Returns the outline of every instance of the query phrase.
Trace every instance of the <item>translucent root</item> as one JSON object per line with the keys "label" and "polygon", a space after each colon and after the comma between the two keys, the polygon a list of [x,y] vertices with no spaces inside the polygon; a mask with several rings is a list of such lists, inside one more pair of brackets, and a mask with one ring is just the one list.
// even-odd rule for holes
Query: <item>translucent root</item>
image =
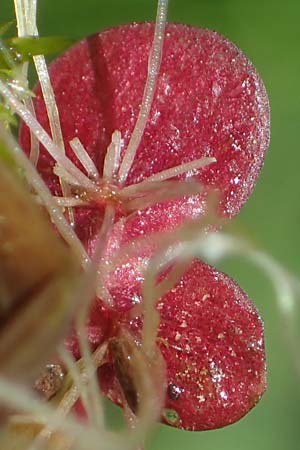
{"label": "translucent root", "polygon": [[128,197],[137,193],[142,192],[150,188],[151,188],[151,183],[161,182],[185,173],[197,170],[206,167],[212,163],[216,162],[216,158],[212,157],[202,157],[202,158],[186,163],[165,170],[157,173],[149,177],[145,180],[140,183],[132,185],[125,187],[120,191],[119,195]]}
{"label": "translucent root", "polygon": [[59,164],[55,164],[54,168],[53,169],[53,173],[70,185],[73,186],[81,187],[81,185],[79,181],[74,177],[66,170],[61,166]]}
{"label": "translucent root", "polygon": [[[143,285],[143,311],[144,315],[143,328],[143,345],[147,353],[150,354],[154,351],[154,344],[159,324],[159,314],[156,309],[156,305],[160,298],[164,295],[177,283],[184,272],[188,261],[194,256],[184,252],[184,248],[182,243],[186,240],[190,242],[206,234],[209,226],[214,225],[221,220],[216,218],[214,198],[209,204],[210,208],[204,217],[202,217],[178,228],[174,232],[166,234],[165,239],[162,238],[164,245],[160,247],[158,252],[150,261],[147,268]],[[169,273],[163,280],[157,283],[158,275],[170,267]],[[192,244],[193,253],[196,246]]]}
{"label": "translucent root", "polygon": [[5,405],[16,410],[22,411],[30,415],[28,420],[31,421],[33,416],[35,417],[39,417],[39,419],[42,423],[46,423],[50,418],[54,418],[55,412],[50,405],[40,401],[40,399],[31,392],[20,385],[6,379],[0,378],[0,401],[2,405]]}
{"label": "translucent root", "polygon": [[[83,298],[85,300],[81,304],[76,321],[76,330],[78,334],[81,353],[84,363],[85,371],[90,382],[90,398],[94,416],[98,427],[103,428],[103,414],[101,402],[101,396],[98,384],[96,378],[93,376],[94,372],[94,359],[97,354],[97,352],[92,358],[86,334],[86,323],[89,312],[90,305],[94,299],[98,273],[98,269],[102,270],[99,266],[103,252],[106,247],[108,235],[114,221],[115,210],[111,207],[107,207],[105,211],[103,222],[100,232],[97,239],[96,248],[92,260],[85,277],[82,289],[79,293],[79,298]],[[114,305],[110,296],[108,299],[101,297],[104,302],[108,300],[109,307]]]}
{"label": "translucent root", "polygon": [[[143,285],[143,318],[144,316],[142,339],[144,350],[148,355],[152,355],[155,350],[156,337],[160,321],[160,317],[159,313],[156,309],[156,305],[160,298],[172,288],[180,278],[186,269],[186,261],[176,261],[177,252],[167,252],[165,245],[163,250],[161,250],[158,255],[151,259],[145,275],[145,279]],[[157,282],[158,274],[164,269],[169,266],[173,261],[174,265],[166,278],[158,284]]]}
{"label": "translucent root", "polygon": [[[61,129],[58,109],[56,103],[54,93],[52,88],[48,71],[45,59],[43,55],[39,55],[33,57],[34,62],[41,87],[45,103],[50,126],[53,142],[60,150],[62,154],[65,154],[64,142]],[[70,189],[68,185],[64,180],[60,178],[59,180],[62,192],[64,196],[70,196]],[[74,225],[74,216],[72,208],[68,208],[68,213],[69,221],[72,226]]]}
{"label": "translucent root", "polygon": [[[122,389],[120,389],[121,397],[122,397],[123,415],[128,428],[130,431],[134,432],[138,426],[138,421],[137,417],[134,413],[129,406],[125,397],[123,393]],[[135,450],[144,450],[144,447],[139,445]]]}
{"label": "translucent root", "polygon": [[[101,409],[100,416],[97,421],[94,415],[96,411],[91,407],[91,403],[87,405],[88,402],[95,402],[99,396],[99,392],[94,392],[92,384],[92,378],[96,379],[95,376],[96,370],[103,364],[105,355],[107,350],[108,344],[106,343],[101,344],[91,356],[92,370],[90,374],[88,373],[84,358],[81,359],[75,363],[67,352],[61,349],[60,352],[63,361],[70,370],[65,382],[65,386],[69,386],[62,397],[59,402],[58,411],[65,417],[71,410],[81,395],[83,394],[83,400],[88,400],[85,405],[87,408],[87,412],[90,412],[92,421],[94,421],[99,424],[101,420],[103,428],[103,412]],[[54,398],[52,403],[56,404],[57,400]],[[62,387],[62,392],[64,391],[64,387]]]}
{"label": "translucent root", "polygon": [[203,192],[203,188],[201,184],[196,180],[189,181],[183,181],[163,182],[159,182],[159,189],[154,190],[154,192],[139,198],[128,201],[125,206],[127,211],[136,211],[145,209],[153,205],[188,196],[189,197]]}
{"label": "translucent root", "polygon": [[104,162],[103,175],[103,179],[108,182],[113,182],[119,168],[121,149],[121,134],[117,129],[112,135],[112,140],[107,150],[107,153]]}
{"label": "translucent root", "polygon": [[[60,148],[62,153],[65,154],[64,142],[61,128],[59,114],[46,63],[44,55],[32,56],[42,91],[50,126],[52,138],[55,145]],[[37,0],[15,0],[15,8],[18,25],[18,33],[20,37],[29,36],[38,36],[38,31],[36,21]],[[35,164],[38,162],[39,150],[36,144],[35,140],[31,140],[33,145],[31,149],[34,153],[31,152],[31,158],[33,155]],[[60,179],[61,188],[64,196],[68,196],[70,192],[68,185],[62,180]],[[72,209],[68,209],[69,222],[73,225],[74,223],[74,217]],[[33,113],[34,109],[31,102],[32,107],[30,109]],[[32,130],[30,130],[31,136],[33,135]]]}
{"label": "translucent root", "polygon": [[23,169],[26,180],[34,189],[42,201],[49,214],[52,221],[56,226],[61,235],[69,245],[71,249],[81,262],[81,263],[85,268],[90,260],[77,236],[66,220],[57,204],[54,200],[48,188],[35,168],[27,158],[24,153],[10,133],[8,133],[4,126],[0,122],[0,137],[11,154],[17,165]]}
{"label": "translucent root", "polygon": [[80,207],[89,206],[89,203],[79,198],[75,197],[56,197],[54,196],[53,198],[57,203],[59,206],[64,207]]}
{"label": "translucent root", "polygon": [[[168,179],[196,168],[198,169],[215,162],[215,158],[201,158],[201,159],[169,169],[154,175],[142,182],[134,185],[129,186],[118,191],[115,186],[111,187],[107,186],[102,189],[99,185],[97,193],[88,193],[79,201],[75,200],[72,203],[71,199],[60,197],[56,197],[58,204],[66,206],[89,206],[88,198],[93,199],[98,202],[102,201],[103,204],[112,200],[120,204],[128,212],[144,209],[154,204],[159,203],[186,196],[196,195],[204,190],[198,181],[192,178],[186,181],[167,181]],[[61,166],[55,166],[54,173],[63,178],[70,184],[76,187],[80,187],[79,183],[67,172]]]}
{"label": "translucent root", "polygon": [[99,173],[94,163],[78,138],[74,138],[74,139],[70,141],[70,145],[73,151],[85,169],[86,173],[87,173],[88,177],[95,181],[99,181],[100,177]]}
{"label": "translucent root", "polygon": [[[80,397],[88,414],[90,425],[99,427],[99,419],[94,416],[95,412],[91,405],[100,398],[93,398],[94,391],[92,393],[91,384],[92,380],[87,374],[84,365],[83,358],[75,363],[71,355],[62,347],[59,352],[66,367],[69,371],[66,377],[63,385],[59,393],[50,402],[53,406],[57,407],[55,415],[43,428],[36,438],[31,448],[35,450],[39,450],[43,445],[51,436],[55,432],[59,429],[61,423],[71,411]],[[104,343],[96,349],[92,357],[93,367],[93,371],[90,375],[94,380],[97,368],[103,364],[104,359],[107,349],[107,343]],[[103,423],[103,412],[101,408],[101,420]],[[104,428],[98,428],[99,431]]]}
{"label": "translucent root", "polygon": [[[30,131],[30,138],[31,142],[30,153],[29,158],[33,165],[37,166],[38,161],[39,157],[39,142],[31,130]],[[35,113],[33,104],[32,99],[28,98],[24,102],[25,105],[34,117],[35,117]]]}
{"label": "translucent root", "polygon": [[[139,446],[143,443],[143,438],[145,434],[152,426],[156,420],[160,417],[165,397],[166,384],[165,369],[165,363],[158,347],[151,357],[144,352],[144,348],[140,344],[127,330],[121,329],[119,336],[111,341],[111,353],[115,363],[122,398],[125,411],[125,417],[129,425],[130,430],[129,434]],[[128,391],[128,379],[131,380],[131,387]]]}
{"label": "translucent root", "polygon": [[140,378],[139,391],[140,403],[135,425],[130,434],[134,439],[140,448],[144,442],[144,438],[149,432],[153,426],[160,418],[165,399],[166,391],[166,382],[165,363],[161,354],[157,347],[155,352],[154,350],[151,358],[143,351],[143,356],[135,367],[136,373]]}
{"label": "translucent root", "polygon": [[85,279],[85,283],[83,287],[83,291],[80,295],[84,294],[86,300],[85,303],[85,309],[83,308],[81,312],[81,318],[78,319],[78,327],[84,331],[85,319],[87,316],[90,303],[93,299],[94,294],[96,289],[96,295],[104,301],[108,306],[113,307],[113,299],[102,281],[105,277],[107,272],[106,265],[107,267],[107,262],[103,256],[106,247],[109,234],[114,222],[115,212],[114,208],[110,205],[108,205],[105,211],[102,226],[97,238],[96,248],[92,258],[92,261],[89,267],[89,271],[86,275]]}
{"label": "translucent root", "polygon": [[92,191],[97,189],[96,185],[77,168],[60,150],[53,142],[50,137],[36,119],[18,99],[14,95],[7,86],[7,85],[0,80],[0,93],[5,98],[12,109],[15,110],[20,117],[32,131],[39,140],[44,146],[57,163],[73,176],[82,187]]}
{"label": "translucent root", "polygon": [[[36,25],[36,8],[37,4],[36,0],[30,1],[14,0],[17,23],[18,35],[20,37],[33,36],[37,34]],[[30,149],[30,160],[36,167],[39,157],[39,144],[38,140],[30,129],[31,148]],[[27,85],[28,67],[28,62],[24,62],[21,69],[20,75],[22,79],[21,82],[25,85]],[[35,113],[32,99],[29,97],[24,100],[25,106],[31,113],[35,118]]]}
{"label": "translucent root", "polygon": [[[1,405],[5,405],[9,408],[28,414],[28,416],[17,416],[15,421],[28,426],[29,430],[33,426],[40,426],[41,429],[46,425],[50,426],[50,429],[55,429],[71,440],[71,442],[76,442],[76,450],[98,450],[101,444],[103,448],[113,448],[121,450],[131,450],[136,440],[136,436],[127,434],[129,432],[121,433],[114,433],[101,429],[101,433],[96,429],[88,424],[83,424],[76,420],[71,416],[58,418],[57,411],[53,409],[51,404],[39,401],[41,400],[33,395],[32,391],[10,381],[4,379],[0,377],[0,401]],[[1,447],[2,450],[11,450],[11,444],[16,443],[15,438],[15,434],[10,434],[9,429],[7,433],[10,438],[6,447]],[[24,446],[17,444],[16,450],[24,450]],[[1,445],[3,435],[6,431],[0,432]],[[14,417],[12,417],[10,422],[14,422]],[[28,438],[25,444],[29,444]]]}
{"label": "translucent root", "polygon": [[[68,372],[68,376],[72,381],[80,393],[80,396],[83,404],[88,416],[88,420],[92,423],[94,418],[88,391],[88,382],[84,382],[84,379],[82,375],[83,367],[82,360],[76,363],[72,356],[70,352],[69,352],[62,346],[59,350],[59,354],[64,365]],[[70,383],[69,379],[66,384]]]}
{"label": "translucent root", "polygon": [[158,3],[154,37],[148,63],[148,72],[141,106],[135,127],[131,136],[128,146],[126,150],[119,170],[118,177],[121,184],[125,183],[135,157],[136,152],[142,138],[150,112],[154,96],[162,55],[168,5],[168,0],[159,0]]}
{"label": "translucent root", "polygon": [[299,342],[298,326],[296,322],[299,312],[296,292],[299,288],[299,281],[289,273],[281,265],[265,252],[256,248],[244,239],[225,233],[218,233],[200,237],[192,242],[186,242],[182,252],[191,254],[194,252],[206,259],[211,263],[215,264],[229,257],[234,256],[243,257],[252,263],[268,276],[275,290],[278,307],[281,314],[284,320],[283,332],[287,342],[288,348],[291,352],[294,366],[299,376],[300,375]]}
{"label": "translucent root", "polygon": [[30,36],[37,36],[36,17],[37,0],[14,0],[16,18],[17,20],[18,35],[21,37]]}
{"label": "translucent root", "polygon": [[[146,260],[143,270],[146,275],[143,287],[144,297],[144,344],[150,353],[150,346],[153,350],[153,344],[157,330],[159,319],[156,313],[155,306],[157,302],[175,283],[179,278],[182,273],[184,267],[179,259],[167,277],[158,286],[156,282],[159,272],[176,260],[179,249],[177,247],[181,240],[191,240],[199,236],[199,230],[207,231],[211,226],[218,226],[224,221],[217,217],[215,213],[218,203],[215,195],[208,196],[208,211],[205,216],[193,221],[187,225],[182,226],[172,232],[156,233],[146,236],[139,237],[121,247],[120,251],[115,254],[105,266],[106,274],[106,278],[114,270],[116,266],[122,264],[122,261],[127,261],[134,256],[147,247],[151,249],[152,254],[155,248],[159,256],[149,262]],[[172,182],[177,187],[177,183],[181,183],[184,189],[188,188],[189,183],[185,182]],[[141,306],[137,306],[136,314],[140,314],[143,312],[138,310]],[[164,242],[164,247],[161,246],[161,242]],[[199,184],[197,184],[197,188],[199,193]],[[184,191],[187,195],[192,193]]]}

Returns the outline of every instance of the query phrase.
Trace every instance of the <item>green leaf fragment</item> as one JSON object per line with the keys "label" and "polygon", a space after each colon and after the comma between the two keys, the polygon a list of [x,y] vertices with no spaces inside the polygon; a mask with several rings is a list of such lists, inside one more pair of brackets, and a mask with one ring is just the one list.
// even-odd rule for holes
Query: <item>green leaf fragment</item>
{"label": "green leaf fragment", "polygon": [[16,52],[23,61],[28,61],[32,56],[39,55],[47,55],[53,53],[57,53],[61,52],[65,50],[74,43],[74,40],[68,38],[62,37],[15,37],[7,40],[7,44]]}

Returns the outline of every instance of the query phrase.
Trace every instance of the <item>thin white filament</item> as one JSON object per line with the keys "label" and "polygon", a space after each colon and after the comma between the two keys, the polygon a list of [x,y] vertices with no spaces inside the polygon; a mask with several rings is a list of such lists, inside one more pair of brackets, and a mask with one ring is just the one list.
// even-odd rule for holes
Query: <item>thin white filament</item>
{"label": "thin white filament", "polygon": [[[38,140],[32,131],[31,129],[30,132],[30,141],[31,143],[29,159],[32,162],[34,166],[37,166],[38,161],[39,157],[39,142]],[[24,102],[25,107],[29,110],[33,117],[36,117],[33,102],[31,98],[27,98]]]}
{"label": "thin white filament", "polygon": [[62,153],[65,153],[64,143],[61,129],[60,122],[59,114],[55,99],[54,93],[52,88],[48,71],[45,59],[43,55],[38,55],[33,57],[37,73],[41,87],[45,103],[51,131],[53,141],[57,147],[61,150]]}
{"label": "thin white filament", "polygon": [[113,179],[116,174],[119,167],[120,156],[121,152],[121,134],[117,129],[112,135],[112,140],[107,150],[107,153],[104,162],[103,174],[103,178],[107,181],[113,181]]}
{"label": "thin white filament", "polygon": [[[65,153],[64,143],[60,123],[59,114],[46,63],[44,55],[35,55],[33,59],[40,84],[45,104],[50,126],[52,138],[55,145],[60,148],[62,153]],[[24,4],[25,22],[21,30],[19,30],[19,35],[26,36],[38,36],[38,31],[36,21],[36,10],[37,4],[36,0],[23,0]],[[35,141],[33,141],[30,156],[34,163],[37,163],[39,155],[39,149],[37,146]],[[68,186],[64,181],[60,179],[61,188],[64,196],[70,195],[70,190]],[[20,7],[22,4],[22,0],[15,0],[15,8],[17,17],[20,16]],[[72,209],[69,207],[68,212],[70,223],[74,224],[74,217]],[[33,106],[29,109],[33,111]],[[32,130],[30,130],[31,136],[32,134]]]}
{"label": "thin white filament", "polygon": [[78,257],[84,267],[86,267],[89,261],[89,258],[85,251],[85,250],[77,236],[66,220],[59,207],[53,198],[48,188],[38,173],[36,169],[28,159],[13,137],[7,131],[2,123],[0,121],[0,135],[4,143],[11,153],[17,165],[23,169],[26,179],[30,185],[32,185],[42,201],[50,216],[52,221],[56,226],[61,235],[69,245],[74,254]]}
{"label": "thin white filament", "polygon": [[37,0],[14,0],[15,10],[17,22],[18,32],[19,37],[29,36],[37,36],[36,22]]}
{"label": "thin white filament", "polygon": [[[33,57],[34,62],[36,70],[42,91],[43,96],[49,121],[53,142],[60,150],[65,155],[65,150],[63,138],[61,129],[60,122],[59,114],[47,67],[45,59],[43,55],[38,55]],[[62,189],[63,196],[70,196],[70,189],[68,185],[61,177],[59,181]],[[70,223],[74,225],[74,215],[72,209],[68,207],[68,214]],[[36,35],[38,35],[37,28],[36,29]]]}
{"label": "thin white filament", "polygon": [[0,92],[10,105],[33,132],[38,139],[44,146],[57,163],[60,165],[73,176],[74,176],[81,185],[87,189],[95,191],[97,189],[94,183],[79,170],[60,150],[53,142],[50,137],[39,123],[19,100],[15,97],[7,86],[0,79]]}
{"label": "thin white filament", "polygon": [[72,379],[80,394],[83,404],[88,415],[88,418],[91,423],[93,422],[93,413],[90,404],[87,389],[87,384],[83,378],[82,374],[77,365],[72,355],[66,350],[64,346],[60,346],[59,353],[65,366],[68,371],[68,375],[70,375]]}
{"label": "thin white filament", "polygon": [[[57,414],[47,403],[43,403],[30,392],[21,386],[7,380],[0,378],[0,399],[1,403],[34,416],[39,423],[47,423],[56,420]],[[71,428],[73,434],[77,427],[76,435],[81,425],[70,420],[64,420],[63,425],[64,428]]]}
{"label": "thin white filament", "polygon": [[[15,6],[15,10],[17,22],[18,36],[23,37],[28,35],[33,36],[35,35],[36,11],[37,4],[36,0],[26,1],[18,0],[14,1]],[[35,166],[38,162],[39,156],[39,143],[37,139],[34,135],[30,129],[31,148],[30,149],[30,159]],[[30,111],[33,116],[35,116],[35,113],[32,99],[27,97],[24,101],[25,107]],[[25,82],[27,87],[28,62],[24,62],[22,69],[23,83]]]}
{"label": "thin white filament", "polygon": [[[0,377],[0,403],[6,405],[11,408],[23,411],[34,416],[37,423],[46,423],[51,424],[56,422],[57,418],[57,412],[51,408],[49,404],[43,403],[30,392],[23,387]],[[101,434],[95,429],[90,426],[84,425],[69,417],[65,417],[59,424],[59,429],[73,437],[76,442],[76,448],[83,450],[100,450],[130,448],[124,440],[124,435],[117,436],[116,433],[101,431]]]}
{"label": "thin white filament", "polygon": [[152,46],[149,58],[147,79],[146,82],[141,106],[135,127],[132,134],[123,158],[118,175],[121,184],[125,183],[135,157],[137,150],[142,138],[150,112],[155,92],[162,55],[168,5],[168,0],[159,0],[158,3],[154,37]]}
{"label": "thin white filament", "polygon": [[165,182],[159,183],[160,187],[157,191],[151,192],[143,197],[139,197],[135,199],[131,200],[126,203],[126,208],[133,211],[142,210],[151,206],[155,204],[158,204],[187,196],[197,195],[203,191],[202,185],[196,181],[191,181],[187,182],[183,181],[175,181],[173,182]]}
{"label": "thin white filament", "polygon": [[15,8],[15,12],[17,23],[18,34],[20,37],[26,35],[26,30],[27,26],[26,23],[27,13],[29,13],[25,10],[25,6],[23,1],[21,0],[15,0],[14,3]]}
{"label": "thin white filament", "polygon": [[[143,428],[138,435],[136,433],[124,432],[114,433],[110,431],[103,430],[99,431],[92,427],[74,420],[70,417],[65,417],[59,424],[59,429],[73,437],[76,443],[76,449],[85,450],[127,450],[131,450],[136,447],[136,443],[141,441],[149,427],[148,417],[143,417]],[[49,423],[57,420],[57,412],[50,407],[48,403],[43,403],[30,392],[21,386],[0,377],[0,403],[17,410],[33,415],[38,423]]]}
{"label": "thin white filament", "polygon": [[186,163],[165,170],[155,174],[151,176],[146,180],[150,182],[163,181],[169,179],[173,177],[178,176],[187,172],[194,171],[207,166],[212,163],[216,162],[216,158],[212,157],[202,157],[202,158]]}
{"label": "thin white filament", "polygon": [[85,169],[88,176],[95,181],[98,181],[100,177],[97,168],[84,147],[80,141],[77,137],[75,138],[69,142],[72,149],[75,154]]}
{"label": "thin white filament", "polygon": [[[184,272],[187,262],[194,256],[186,250],[190,247],[190,251],[195,253],[195,242],[205,235],[208,226],[216,223],[213,213],[210,209],[206,215],[183,226],[178,228],[172,233],[166,233],[162,240],[163,244],[156,255],[150,260],[148,265],[143,286],[143,296],[144,300],[143,305],[144,311],[143,334],[143,345],[146,352],[150,354],[153,352],[155,339],[159,323],[159,317],[155,306],[158,300],[170,290],[176,283]],[[171,262],[175,263],[170,273],[159,283],[156,282],[158,276],[161,271],[169,266]]]}
{"label": "thin white filament", "polygon": [[296,307],[295,290],[298,286],[299,281],[292,276],[277,262],[273,258],[262,251],[251,246],[247,241],[225,233],[205,235],[200,239],[195,237],[194,241],[185,244],[183,250],[183,254],[192,256],[196,255],[207,260],[213,264],[230,256],[241,256],[247,259],[256,266],[260,268],[263,273],[267,274],[276,292],[276,297],[279,309],[282,314],[285,321],[283,329],[284,334],[288,342],[288,347],[291,351],[293,355],[293,362],[299,375],[300,373],[300,363],[298,355],[298,340],[296,337],[298,329],[294,322],[296,311]]}
{"label": "thin white filament", "polygon": [[191,171],[206,167],[212,163],[216,162],[216,159],[213,157],[205,157],[186,163],[185,163],[157,173],[149,177],[145,180],[139,183],[125,187],[120,191],[119,195],[124,196],[122,195],[129,196],[137,191],[142,189],[147,188],[148,184],[152,183],[157,182],[161,182],[185,173]]}
{"label": "thin white filament", "polygon": [[[226,258],[232,255],[240,255],[247,258],[269,275],[276,292],[280,308],[284,315],[292,315],[294,310],[294,296],[292,286],[291,279],[287,272],[273,259],[263,252],[250,246],[246,241],[224,233],[211,234],[192,244],[195,251],[199,253],[212,262],[217,262]],[[186,245],[185,252],[193,252],[191,245]]]}
{"label": "thin white filament", "polygon": [[168,251],[168,246],[172,241],[171,236],[166,242],[161,251],[150,260],[143,285],[143,313],[144,317],[142,334],[143,338],[142,340],[144,350],[148,355],[152,355],[155,350],[155,344],[157,332],[160,320],[160,316],[155,307],[160,298],[174,286],[184,272],[186,265],[186,260],[182,260],[176,263],[169,276],[158,284],[156,282],[158,273],[165,267],[177,259],[180,254],[180,246],[173,247],[172,251]]}
{"label": "thin white filament", "polygon": [[87,201],[86,203],[85,201],[75,197],[53,197],[53,198],[59,206],[64,207],[70,207],[87,206],[89,205]]}
{"label": "thin white filament", "polygon": [[82,292],[84,295],[84,301],[79,312],[76,322],[76,328],[79,338],[80,348],[87,376],[90,381],[91,396],[94,415],[97,425],[102,430],[104,426],[104,416],[100,390],[96,379],[93,375],[95,370],[86,334],[86,320],[88,316],[90,303],[94,300],[95,291],[95,287],[97,279],[98,263],[106,246],[108,235],[114,221],[115,212],[113,207],[108,206],[105,211],[102,226],[97,238],[96,249],[85,278]]}
{"label": "thin white filament", "polygon": [[32,414],[39,418],[42,423],[45,423],[48,417],[54,416],[54,410],[47,404],[43,403],[35,396],[31,392],[11,381],[7,380],[3,378],[0,378],[0,403],[8,406],[22,411],[26,413]]}
{"label": "thin white filament", "polygon": [[79,187],[80,186],[80,182],[75,178],[66,170],[61,166],[57,164],[56,163],[53,169],[53,173],[56,175],[60,178],[65,180],[70,185]]}

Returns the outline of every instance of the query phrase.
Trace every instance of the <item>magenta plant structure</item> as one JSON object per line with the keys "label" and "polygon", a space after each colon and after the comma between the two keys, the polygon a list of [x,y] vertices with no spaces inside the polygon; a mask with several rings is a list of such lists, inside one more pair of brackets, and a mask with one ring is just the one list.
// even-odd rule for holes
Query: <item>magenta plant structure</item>
{"label": "magenta plant structure", "polygon": [[[101,243],[102,249],[96,297],[92,302],[86,327],[88,339],[93,351],[106,343],[107,349],[98,370],[98,379],[102,392],[113,401],[135,414],[139,410],[141,399],[139,394],[143,369],[139,372],[139,360],[144,370],[153,370],[153,360],[162,354],[166,372],[166,387],[161,415],[163,421],[173,426],[191,430],[203,430],[221,427],[234,422],[246,414],[259,400],[266,388],[263,324],[253,303],[234,281],[199,259],[181,262],[174,258],[158,267],[152,276],[153,284],[147,284],[149,265],[168,237],[174,235],[174,246],[180,238],[176,231],[187,224],[199,223],[208,214],[211,192],[217,192],[216,220],[231,218],[239,212],[254,188],[269,141],[269,106],[265,89],[254,67],[237,47],[216,33],[183,25],[166,25],[162,57],[153,43],[154,24],[134,24],[113,28],[83,40],[57,59],[50,67],[50,78],[58,108],[66,158],[84,174],[83,180],[41,146],[37,168],[59,204],[66,208],[66,213],[88,256],[93,259]],[[37,120],[47,132],[51,134],[47,111],[41,89],[38,85],[34,104]],[[67,340],[67,346],[77,360],[81,356],[76,329]],[[20,142],[26,153],[30,155],[31,143],[29,129],[23,124],[20,133]],[[156,82],[149,89],[148,53],[158,68],[161,60]],[[145,297],[152,295],[151,289],[156,292],[149,321],[149,307]],[[180,267],[179,275],[169,284],[169,276]],[[99,245],[99,232],[104,225],[107,231]],[[146,357],[147,362],[143,365],[141,353]]]}

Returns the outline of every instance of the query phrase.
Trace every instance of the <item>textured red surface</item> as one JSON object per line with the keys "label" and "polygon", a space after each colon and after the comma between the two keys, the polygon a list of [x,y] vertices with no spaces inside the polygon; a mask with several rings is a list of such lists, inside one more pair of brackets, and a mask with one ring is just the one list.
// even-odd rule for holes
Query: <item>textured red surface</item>
{"label": "textured red surface", "polygon": [[[205,156],[213,156],[218,160],[205,169],[183,175],[181,179],[189,178],[193,175],[206,186],[218,189],[221,195],[220,212],[227,217],[236,215],[251,193],[260,170],[269,139],[269,108],[265,90],[260,79],[252,65],[234,45],[214,32],[197,29],[182,25],[167,25],[162,64],[149,120],[126,184],[130,185],[139,182],[160,171]],[[209,429],[223,426],[240,419],[256,402],[265,390],[265,370],[262,323],[252,303],[234,282],[200,261],[193,263],[175,288],[163,298],[158,307],[161,315],[158,344],[166,361],[170,394],[166,399],[166,407],[178,413],[178,419],[172,425],[188,429]],[[114,130],[121,130],[125,150],[136,121],[145,83],[148,57],[153,35],[153,24],[121,26],[83,40],[51,65],[50,74],[60,114],[67,155],[81,167],[69,148],[68,140],[78,136],[97,166],[101,175],[106,150]],[[91,343],[95,345],[116,334],[120,323],[139,335],[140,326],[130,316],[130,307],[141,300],[142,267],[154,250],[150,246],[121,264],[109,279],[109,288],[115,301],[115,311],[108,311],[99,299],[94,303],[88,330]],[[124,222],[117,222],[111,232],[107,253],[111,258],[118,249],[139,236],[172,229],[187,218],[199,217],[205,210],[205,196],[197,196],[155,205],[132,215]],[[103,209],[92,206],[75,210],[76,231],[90,254],[93,254],[95,237],[102,223]],[[52,170],[54,163],[43,149],[38,168],[54,195],[60,193],[58,181]],[[113,401],[120,402],[113,367],[106,365],[100,375],[103,389]],[[45,107],[38,87],[35,102],[37,116],[42,125],[49,130]],[[25,151],[29,151],[29,131],[23,125],[20,139]],[[69,345],[74,354],[78,357],[77,339],[70,338]]]}
{"label": "textured red surface", "polygon": [[[251,193],[260,170],[269,139],[269,108],[266,93],[261,81],[253,66],[236,46],[216,33],[186,26],[169,24],[167,28],[160,74],[148,124],[127,181],[127,185],[134,184],[159,171],[205,156],[215,156],[218,162],[196,172],[197,179],[205,185],[219,189],[222,197],[222,213],[227,216],[235,215]],[[75,135],[79,138],[95,162],[101,174],[106,150],[114,130],[120,130],[126,147],[135,124],[145,84],[149,51],[153,36],[153,24],[138,24],[118,27],[83,40],[53,63],[50,69],[51,79],[60,113],[63,133],[68,156],[76,162],[68,143]],[[148,208],[141,219],[135,218],[141,233],[161,229],[163,225],[172,228],[185,218],[198,216],[204,211],[203,196],[194,196],[193,198],[166,203],[161,207]],[[76,213],[79,234],[87,242],[97,230],[101,221],[102,213],[85,209]],[[52,174],[51,158],[43,151],[39,169],[54,193],[60,192],[57,177]],[[44,104],[38,88],[35,103],[37,116],[42,125],[49,130]],[[29,149],[29,133],[23,126],[21,133],[21,141],[25,149]],[[181,176],[182,179],[190,177],[190,173]]]}
{"label": "textured red surface", "polygon": [[230,278],[210,267],[199,262],[194,262],[179,283],[163,300],[159,305],[162,317],[159,334],[164,340],[160,346],[168,366],[168,381],[184,391],[176,401],[168,399],[167,406],[179,412],[179,425],[188,429],[208,429],[220,427],[236,421],[257,403],[266,387],[263,333],[263,326],[253,305],[247,296]]}
{"label": "textured red surface", "polygon": [[[252,302],[236,283],[227,276],[196,259],[189,267],[180,281],[158,304],[161,319],[157,341],[167,365],[167,376],[169,387],[164,408],[176,411],[179,419],[171,425],[190,430],[201,430],[217,428],[233,423],[246,414],[259,400],[266,388],[263,325]],[[106,365],[100,372],[101,387],[114,402],[119,403],[120,399],[112,365]],[[128,326],[138,337],[140,326],[140,319],[129,319],[123,317],[124,322],[123,326]],[[163,420],[169,423],[164,416]]]}

